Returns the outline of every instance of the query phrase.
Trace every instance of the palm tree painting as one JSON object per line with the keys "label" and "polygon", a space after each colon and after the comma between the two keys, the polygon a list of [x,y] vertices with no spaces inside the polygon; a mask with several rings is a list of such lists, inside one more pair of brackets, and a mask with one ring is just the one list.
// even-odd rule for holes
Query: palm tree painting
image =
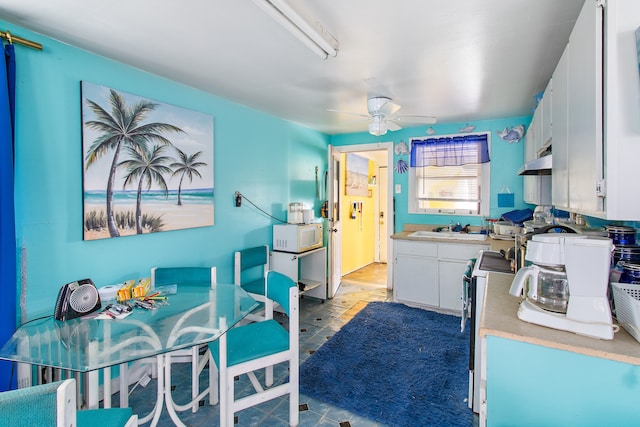
{"label": "palm tree painting", "polygon": [[83,181],[84,239],[89,240],[213,225],[213,117],[207,114],[155,101],[87,82],[82,82],[83,158]]}

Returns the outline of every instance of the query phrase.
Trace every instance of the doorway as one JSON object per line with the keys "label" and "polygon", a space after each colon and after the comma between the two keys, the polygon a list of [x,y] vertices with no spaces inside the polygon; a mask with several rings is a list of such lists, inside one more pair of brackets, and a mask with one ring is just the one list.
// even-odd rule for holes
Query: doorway
{"label": "doorway", "polygon": [[[387,263],[392,246],[390,237],[393,232],[393,202],[392,191],[393,179],[389,175],[389,167],[393,161],[393,143],[387,143],[365,144],[330,148],[334,156],[345,154],[342,158],[346,159],[346,153],[353,154],[368,159],[373,166],[369,179],[369,194],[363,199],[366,203],[355,202],[351,199],[344,197],[346,203],[338,201],[338,206],[342,206],[342,222],[340,243],[335,245],[340,247],[329,251],[331,258],[339,256],[340,260],[330,259],[328,264],[340,267],[341,271],[332,273],[341,282],[352,283],[354,279],[361,282],[373,277],[378,278],[370,283],[375,286],[385,286],[390,290],[392,286],[392,266]],[[348,257],[355,241],[366,241],[367,248],[356,247],[357,251],[363,249],[371,252],[372,256],[367,256],[350,263],[343,263],[343,254]],[[359,224],[359,231],[373,234],[373,238],[369,236],[363,240],[361,235],[351,229],[355,235],[350,235],[348,220],[353,224]],[[369,210],[373,209],[373,217],[369,211],[367,217],[371,227],[362,227],[363,205]],[[344,187],[337,191],[339,199],[344,196]],[[343,160],[340,174],[344,174],[345,166]],[[346,183],[346,177],[339,181]]]}

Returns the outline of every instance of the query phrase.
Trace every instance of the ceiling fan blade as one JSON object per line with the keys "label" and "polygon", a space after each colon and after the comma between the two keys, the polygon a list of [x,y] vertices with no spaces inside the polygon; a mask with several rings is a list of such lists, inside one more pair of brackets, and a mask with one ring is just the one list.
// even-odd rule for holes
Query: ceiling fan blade
{"label": "ceiling fan blade", "polygon": [[379,112],[388,116],[393,114],[399,110],[401,108],[400,105],[396,104],[391,101],[389,101],[385,103],[380,107]]}
{"label": "ceiling fan blade", "polygon": [[328,112],[332,112],[342,114],[351,115],[365,118],[369,119],[370,117],[371,116],[367,114],[363,114],[352,112],[348,112],[339,110],[331,109],[327,109]]}
{"label": "ceiling fan blade", "polygon": [[411,115],[400,115],[389,118],[399,122],[409,123],[420,124],[434,124],[437,122],[437,118],[431,116]]}
{"label": "ceiling fan blade", "polygon": [[394,121],[390,120],[385,120],[388,130],[392,131],[396,131],[402,129],[402,128],[399,124]]}

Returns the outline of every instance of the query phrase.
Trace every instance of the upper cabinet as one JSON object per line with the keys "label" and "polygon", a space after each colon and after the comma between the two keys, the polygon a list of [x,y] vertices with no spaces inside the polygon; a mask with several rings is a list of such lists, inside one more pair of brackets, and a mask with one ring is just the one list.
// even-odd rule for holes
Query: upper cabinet
{"label": "upper cabinet", "polygon": [[553,97],[551,102],[553,153],[553,202],[556,207],[591,216],[612,220],[640,220],[640,198],[634,195],[634,173],[638,168],[640,156],[640,79],[634,30],[640,26],[640,2],[632,0],[610,0],[605,3],[600,0],[586,0],[569,39],[569,43],[553,75]]}
{"label": "upper cabinet", "polygon": [[541,135],[540,140],[541,148],[547,147],[551,143],[552,135],[552,112],[553,86],[552,88],[553,79],[551,79],[546,87],[542,101],[542,111],[541,115],[542,119],[541,126]]}
{"label": "upper cabinet", "polygon": [[[525,147],[525,163],[540,157],[541,152],[545,151],[551,142],[551,131],[552,121],[551,113],[552,109],[551,102],[552,96],[551,81],[550,81],[543,95],[542,100],[538,103],[531,122],[527,130],[524,141]],[[551,176],[523,176],[523,198],[525,202],[537,205],[551,205]]]}
{"label": "upper cabinet", "polygon": [[568,149],[568,112],[567,89],[568,74],[567,76],[569,50],[567,46],[560,59],[552,77],[553,82],[554,94],[552,101],[552,113],[553,129],[552,136],[553,142],[552,191],[552,201],[555,206],[567,208],[569,206]]}

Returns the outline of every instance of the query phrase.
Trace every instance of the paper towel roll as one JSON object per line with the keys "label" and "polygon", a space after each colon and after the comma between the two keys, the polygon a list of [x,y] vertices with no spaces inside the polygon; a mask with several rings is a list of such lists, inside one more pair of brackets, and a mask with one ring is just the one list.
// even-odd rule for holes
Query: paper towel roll
{"label": "paper towel roll", "polygon": [[116,298],[117,292],[121,285],[108,285],[100,288],[98,290],[101,300],[115,300]]}

